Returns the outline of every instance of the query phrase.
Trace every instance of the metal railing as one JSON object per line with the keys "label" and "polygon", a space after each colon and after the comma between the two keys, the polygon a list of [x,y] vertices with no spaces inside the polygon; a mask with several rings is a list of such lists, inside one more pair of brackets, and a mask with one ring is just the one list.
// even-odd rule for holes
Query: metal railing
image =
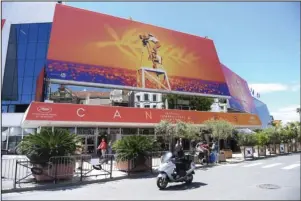
{"label": "metal railing", "polygon": [[23,156],[14,156],[17,158],[2,158],[2,190],[6,189],[27,188],[30,183],[31,186],[39,184],[44,185],[62,183],[72,183],[95,180],[111,179],[115,177],[124,176],[129,176],[137,172],[144,172],[153,173],[153,169],[160,166],[162,156],[168,151],[157,151],[155,152],[148,152],[146,156],[135,158],[125,161],[116,161],[117,154],[108,154],[102,158],[94,158],[90,155],[61,156],[51,157],[48,161],[41,163],[34,162]]}

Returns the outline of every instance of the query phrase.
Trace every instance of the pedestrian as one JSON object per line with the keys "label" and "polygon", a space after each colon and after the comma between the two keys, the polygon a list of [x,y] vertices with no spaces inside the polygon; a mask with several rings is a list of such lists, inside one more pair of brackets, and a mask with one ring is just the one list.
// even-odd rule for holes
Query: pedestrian
{"label": "pedestrian", "polygon": [[104,138],[102,138],[102,140],[98,147],[98,151],[99,149],[101,151],[101,155],[100,159],[105,159],[107,148],[107,143],[106,143]]}
{"label": "pedestrian", "polygon": [[78,165],[77,169],[80,170],[82,169],[82,164],[83,166],[82,162],[83,163],[82,159],[82,155],[83,147],[82,141],[78,141],[76,145],[75,156],[76,154],[76,163],[78,163]]}
{"label": "pedestrian", "polygon": [[218,145],[217,141],[214,140],[212,146],[212,152],[214,153],[215,159],[216,164],[218,161],[218,156],[219,158],[218,151]]}
{"label": "pedestrian", "polygon": [[112,144],[111,140],[110,140],[107,147],[107,163],[108,161],[109,160],[113,157],[112,152]]}

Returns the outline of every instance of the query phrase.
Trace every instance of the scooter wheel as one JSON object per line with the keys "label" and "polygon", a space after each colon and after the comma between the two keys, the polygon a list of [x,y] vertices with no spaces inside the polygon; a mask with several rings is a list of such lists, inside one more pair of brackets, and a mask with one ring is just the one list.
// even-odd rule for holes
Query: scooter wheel
{"label": "scooter wheel", "polygon": [[191,174],[189,175],[188,175],[186,180],[185,183],[187,184],[191,184],[193,180],[193,175]]}
{"label": "scooter wheel", "polygon": [[168,184],[168,181],[165,179],[161,177],[158,177],[157,180],[157,182],[156,182],[159,189],[162,190],[166,188]]}

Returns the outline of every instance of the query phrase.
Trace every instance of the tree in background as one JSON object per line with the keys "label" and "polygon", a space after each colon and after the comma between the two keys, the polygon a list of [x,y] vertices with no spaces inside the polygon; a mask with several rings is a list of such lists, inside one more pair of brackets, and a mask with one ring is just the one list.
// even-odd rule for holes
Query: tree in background
{"label": "tree in background", "polygon": [[172,94],[165,94],[167,95],[163,95],[163,101],[164,103],[167,98],[168,104],[168,108],[171,109],[177,109],[177,101],[180,100],[187,100],[189,101],[189,105],[191,110],[203,111],[207,111],[211,110],[211,106],[214,102],[214,99],[212,98],[197,96],[191,96]]}
{"label": "tree in background", "polygon": [[[222,120],[208,120],[204,123],[207,128],[211,130],[212,137],[218,141],[218,145],[220,141],[220,140],[224,140],[224,144],[228,138],[232,136],[234,128],[234,127],[230,122],[220,119]],[[220,146],[218,146],[218,154],[220,150]]]}

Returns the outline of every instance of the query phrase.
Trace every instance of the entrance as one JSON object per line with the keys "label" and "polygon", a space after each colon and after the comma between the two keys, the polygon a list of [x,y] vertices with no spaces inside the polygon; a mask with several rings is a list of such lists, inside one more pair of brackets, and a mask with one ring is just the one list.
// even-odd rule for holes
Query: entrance
{"label": "entrance", "polygon": [[83,154],[87,154],[96,155],[97,145],[97,128],[77,128],[77,134],[82,138],[83,150]]}

